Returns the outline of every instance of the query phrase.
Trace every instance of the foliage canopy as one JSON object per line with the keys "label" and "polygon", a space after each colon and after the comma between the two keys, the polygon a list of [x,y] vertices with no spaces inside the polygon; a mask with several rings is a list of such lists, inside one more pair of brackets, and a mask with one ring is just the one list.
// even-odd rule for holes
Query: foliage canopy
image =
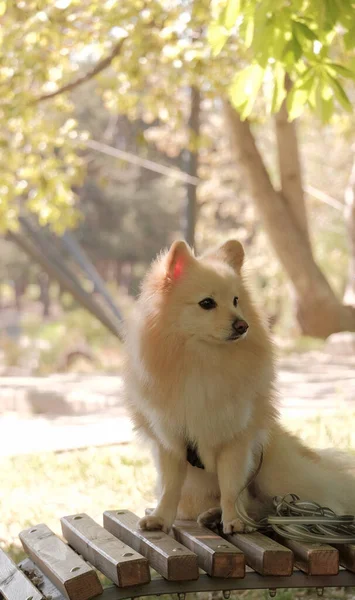
{"label": "foliage canopy", "polygon": [[307,106],[316,111],[325,122],[329,120],[335,109],[334,100],[346,111],[352,111],[352,106],[343,84],[346,79],[355,80],[355,4],[349,0],[327,0],[320,2],[316,0],[219,0],[214,5],[213,18],[208,31],[208,38],[213,48],[214,55],[218,55],[233,37],[238,41],[240,52],[247,64],[235,74],[229,89],[232,101],[244,118],[250,115],[257,96],[263,83],[270,112],[277,112],[286,95],[284,82],[286,74],[293,85],[286,102],[291,120],[298,117]]}
{"label": "foliage canopy", "polygon": [[0,228],[16,227],[18,213],[23,206],[36,213],[43,224],[49,223],[60,230],[72,225],[76,219],[74,186],[80,183],[84,171],[80,150],[85,143],[85,133],[81,132],[72,116],[73,109],[69,93],[60,93],[63,88],[68,92],[75,87],[86,72],[94,72],[107,107],[131,118],[141,117],[149,122],[157,118],[175,131],[186,122],[186,89],[193,85],[198,87],[205,97],[216,98],[229,96],[244,118],[251,115],[256,99],[264,95],[267,111],[277,111],[285,96],[285,74],[294,84],[287,100],[291,118],[295,118],[308,106],[317,111],[325,122],[329,120],[336,106],[350,111],[351,103],[344,87],[346,80],[355,78],[354,52],[355,40],[355,4],[348,0],[216,0],[211,6],[208,0],[119,0],[22,0],[16,3],[0,0],[2,24],[0,35],[2,58],[0,65],[0,113],[2,125],[0,132]]}

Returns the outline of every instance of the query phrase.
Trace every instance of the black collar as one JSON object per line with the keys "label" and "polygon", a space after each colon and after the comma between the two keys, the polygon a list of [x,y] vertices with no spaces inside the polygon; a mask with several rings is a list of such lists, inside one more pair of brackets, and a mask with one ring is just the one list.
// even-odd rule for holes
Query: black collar
{"label": "black collar", "polygon": [[189,442],[188,441],[187,448],[187,454],[186,452],[187,461],[193,466],[201,469],[205,469],[205,468],[202,462],[198,453],[196,445]]}

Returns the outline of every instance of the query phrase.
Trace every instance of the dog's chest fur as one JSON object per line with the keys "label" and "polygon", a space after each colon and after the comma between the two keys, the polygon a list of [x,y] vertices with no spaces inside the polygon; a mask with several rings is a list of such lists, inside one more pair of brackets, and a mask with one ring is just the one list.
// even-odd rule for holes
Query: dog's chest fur
{"label": "dog's chest fur", "polygon": [[182,385],[181,394],[178,410],[181,427],[185,430],[187,438],[200,446],[205,445],[215,446],[221,443],[221,439],[229,440],[239,432],[245,429],[251,417],[253,404],[252,398],[245,388],[242,381],[235,379],[228,381],[223,372],[215,372],[212,365],[210,373],[200,373],[193,370],[187,374]]}
{"label": "dog's chest fur", "polygon": [[[252,372],[236,362],[233,369],[222,361],[208,361],[204,360],[190,361],[186,360],[179,368],[173,379],[174,383],[167,386],[163,385],[162,376],[158,381],[154,379],[149,395],[145,397],[141,405],[155,432],[167,446],[173,447],[181,440],[186,440],[197,445],[201,454],[206,454],[208,448],[213,450],[236,437],[240,433],[246,430],[253,416],[257,394],[268,385],[262,369]],[[208,461],[207,456],[202,457]]]}

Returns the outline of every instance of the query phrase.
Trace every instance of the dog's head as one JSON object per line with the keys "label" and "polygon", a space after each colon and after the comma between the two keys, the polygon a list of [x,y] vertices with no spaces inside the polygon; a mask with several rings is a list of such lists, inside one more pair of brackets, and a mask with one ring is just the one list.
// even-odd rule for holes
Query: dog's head
{"label": "dog's head", "polygon": [[243,340],[247,335],[250,324],[248,317],[250,301],[241,276],[241,271],[244,260],[244,251],[240,242],[231,240],[214,251],[197,259],[184,241],[174,242],[168,253],[161,257],[153,267],[144,284],[141,302],[153,302],[159,312],[160,324],[166,333],[178,334],[203,341],[228,344]]}

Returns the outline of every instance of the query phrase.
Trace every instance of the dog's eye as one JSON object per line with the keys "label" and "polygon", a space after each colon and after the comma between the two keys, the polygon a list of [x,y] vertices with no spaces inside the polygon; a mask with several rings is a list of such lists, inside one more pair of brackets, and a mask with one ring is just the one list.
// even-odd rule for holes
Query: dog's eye
{"label": "dog's eye", "polygon": [[208,297],[199,302],[199,306],[205,310],[209,310],[213,309],[217,307],[217,304],[213,298]]}
{"label": "dog's eye", "polygon": [[234,297],[233,302],[234,307],[237,307],[238,305],[238,299],[239,301],[238,297]]}

